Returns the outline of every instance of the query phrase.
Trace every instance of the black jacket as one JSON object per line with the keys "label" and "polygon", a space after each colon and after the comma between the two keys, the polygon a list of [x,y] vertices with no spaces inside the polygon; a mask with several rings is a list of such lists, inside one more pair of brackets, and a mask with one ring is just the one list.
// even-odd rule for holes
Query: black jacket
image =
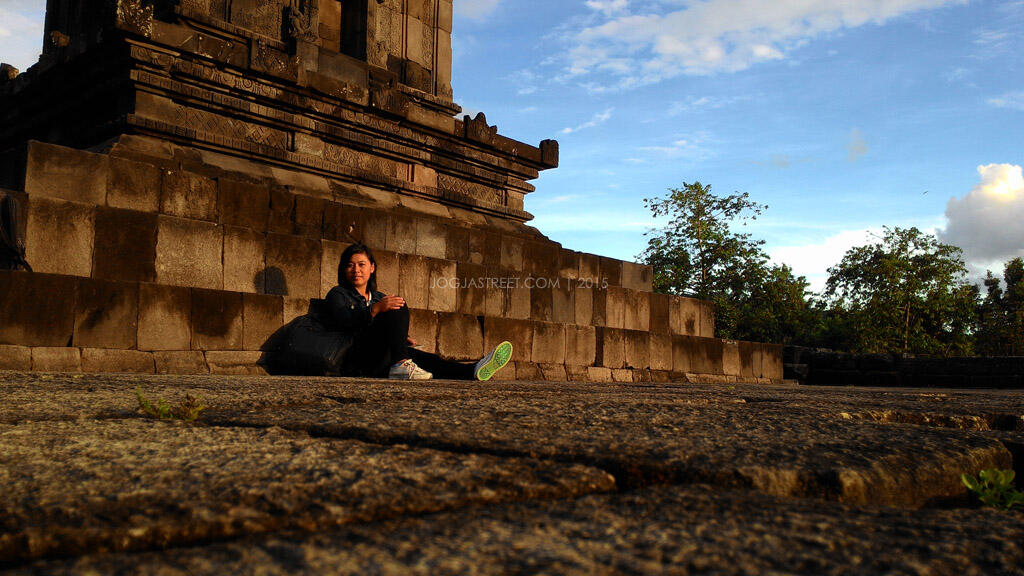
{"label": "black jacket", "polygon": [[387,295],[378,291],[371,291],[371,300],[367,301],[352,286],[340,285],[334,287],[327,295],[320,307],[314,312],[317,318],[328,331],[348,332],[354,336],[372,324],[373,318],[371,311],[371,306],[380,301]]}

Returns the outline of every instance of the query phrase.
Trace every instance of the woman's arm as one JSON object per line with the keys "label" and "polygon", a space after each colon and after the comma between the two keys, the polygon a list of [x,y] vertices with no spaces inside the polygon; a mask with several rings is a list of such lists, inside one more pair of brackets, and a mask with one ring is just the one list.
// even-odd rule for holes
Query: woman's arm
{"label": "woman's arm", "polygon": [[374,319],[370,308],[350,295],[342,287],[334,287],[325,298],[333,320],[338,329],[347,330],[359,330],[370,325]]}

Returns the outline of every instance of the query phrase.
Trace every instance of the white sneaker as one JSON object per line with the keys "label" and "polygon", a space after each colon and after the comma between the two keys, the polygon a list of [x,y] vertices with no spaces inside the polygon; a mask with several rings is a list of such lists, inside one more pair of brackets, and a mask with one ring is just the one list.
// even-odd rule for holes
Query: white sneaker
{"label": "white sneaker", "polygon": [[405,359],[391,367],[388,378],[398,380],[428,380],[432,379],[432,374],[422,369],[418,366],[410,359]]}
{"label": "white sneaker", "polygon": [[487,381],[499,370],[507,364],[512,356],[513,348],[510,342],[505,341],[500,344],[475,365],[474,373],[478,381]]}

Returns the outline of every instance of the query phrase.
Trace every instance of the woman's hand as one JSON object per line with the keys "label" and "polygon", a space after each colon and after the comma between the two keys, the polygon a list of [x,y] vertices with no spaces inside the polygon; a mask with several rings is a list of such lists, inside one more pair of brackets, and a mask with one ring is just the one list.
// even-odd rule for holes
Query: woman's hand
{"label": "woman's hand", "polygon": [[383,312],[401,309],[406,304],[404,298],[397,296],[386,296],[380,301],[372,305],[371,310],[371,314],[375,316]]}
{"label": "woman's hand", "polygon": [[418,347],[419,345],[411,336],[407,336],[407,344],[411,347]]}

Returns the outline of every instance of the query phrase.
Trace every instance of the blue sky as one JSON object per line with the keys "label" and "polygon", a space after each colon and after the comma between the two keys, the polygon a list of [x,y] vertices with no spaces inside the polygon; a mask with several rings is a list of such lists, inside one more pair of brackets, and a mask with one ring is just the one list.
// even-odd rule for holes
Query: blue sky
{"label": "blue sky", "polygon": [[[502,134],[534,144],[551,137],[561,143],[561,167],[544,173],[526,203],[541,231],[569,248],[632,260],[647,244],[643,233],[655,225],[642,200],[698,179],[722,194],[743,191],[770,207],[748,230],[767,241],[768,252],[819,287],[847,248],[867,242],[885,225],[918,226],[964,248],[974,270],[981,271],[1024,252],[1024,143],[1024,39],[1024,1],[940,0],[547,0],[456,0],[453,85],[456,101],[472,114],[482,110]],[[43,0],[0,0],[0,58],[25,69],[39,50]]]}

